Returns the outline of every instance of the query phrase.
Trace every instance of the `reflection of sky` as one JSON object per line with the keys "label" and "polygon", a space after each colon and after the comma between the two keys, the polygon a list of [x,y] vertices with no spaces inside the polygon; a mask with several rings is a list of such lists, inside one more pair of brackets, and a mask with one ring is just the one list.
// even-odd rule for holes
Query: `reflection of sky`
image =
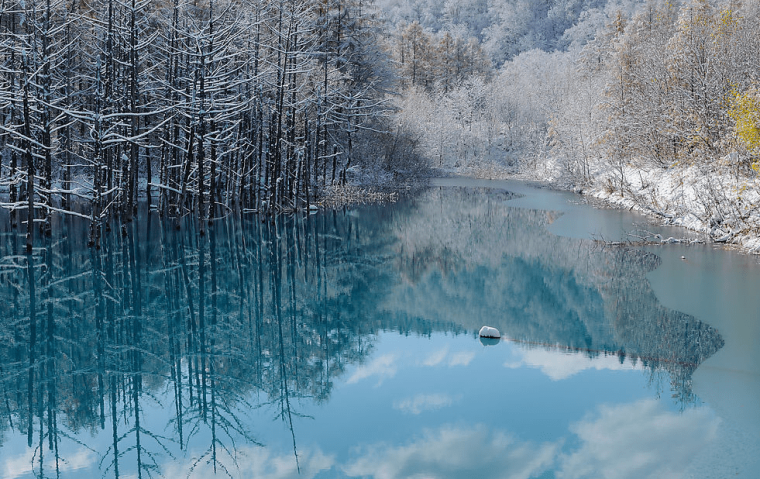
{"label": "reflection of sky", "polygon": [[377,386],[381,385],[383,380],[387,378],[391,378],[395,375],[397,368],[397,354],[386,354],[371,360],[368,364],[359,366],[349,378],[346,383],[350,384],[355,383],[368,378],[378,378]]}
{"label": "reflection of sky", "polygon": [[691,461],[715,440],[720,422],[706,406],[679,412],[669,400],[654,400],[655,392],[648,388],[646,373],[627,362],[621,365],[616,356],[589,358],[582,354],[535,348],[505,341],[487,348],[471,337],[438,335],[427,338],[405,337],[389,333],[381,335],[373,359],[348,371],[344,384],[335,388],[331,401],[321,408],[306,407],[301,412],[315,417],[296,423],[301,475],[297,471],[288,433],[281,435],[277,454],[256,449],[251,452],[250,470],[241,468],[241,477],[291,478],[366,477],[381,479],[422,478],[516,478],[551,477],[572,479],[597,478],[686,477]]}
{"label": "reflection of sky", "polygon": [[[377,364],[388,363],[384,358],[393,358],[393,375],[380,374],[336,388],[332,402],[345,405],[352,404],[361,412],[332,415],[325,426],[344,433],[346,448],[331,455],[335,460],[323,477],[371,477],[382,479],[417,477],[446,478],[492,477],[623,478],[656,477],[685,477],[694,458],[715,442],[720,422],[706,406],[679,412],[672,401],[654,399],[657,393],[647,385],[647,372],[626,360],[622,365],[617,356],[589,358],[586,354],[530,347],[505,341],[488,348],[471,338],[434,335],[429,339],[409,338],[390,333],[382,335],[376,350]],[[320,430],[319,424],[302,423],[300,440],[306,442],[307,429]],[[355,370],[380,369],[368,364]],[[383,376],[380,388],[376,378]]]}
{"label": "reflection of sky", "polygon": [[450,366],[467,366],[475,356],[475,353],[471,351],[461,351],[453,353],[450,353],[448,345],[445,347],[435,351],[427,356],[422,363],[425,366],[436,366],[444,364]]}
{"label": "reflection of sky", "polygon": [[557,444],[547,444],[537,445],[520,441],[480,423],[480,425],[458,427],[446,425],[434,430],[424,430],[417,439],[406,444],[393,446],[381,444],[371,445],[360,450],[358,456],[342,468],[351,477],[372,477],[380,479],[390,479],[416,477],[506,477],[518,479],[527,479],[549,468],[558,450]]}
{"label": "reflection of sky", "polygon": [[581,441],[581,447],[567,455],[561,456],[558,478],[581,478],[602,477],[613,479],[652,477],[663,477],[672,478],[687,477],[689,466],[698,455],[715,440],[720,421],[705,407],[687,410],[681,414],[663,409],[661,403],[654,400],[642,400],[634,403],[610,406],[602,405],[590,416],[573,425],[570,429]]}
{"label": "reflection of sky", "polygon": [[[509,478],[554,477],[558,479],[669,477],[691,477],[690,463],[720,439],[722,422],[706,405],[680,412],[670,399],[656,399],[657,393],[647,385],[647,372],[611,357],[589,358],[582,354],[523,346],[506,340],[486,348],[474,337],[433,334],[430,338],[384,333],[379,336],[375,353],[365,364],[352,366],[337,383],[329,401],[318,405],[308,400],[294,401],[294,432],[298,455],[298,465],[293,450],[293,436],[272,405],[240,415],[264,447],[258,447],[239,439],[233,458],[219,454],[231,477],[288,478],[365,477],[388,479],[416,477],[437,478],[505,477]],[[206,459],[196,462],[209,447],[208,433],[202,431],[192,438],[186,451],[179,451],[176,444],[168,444],[176,460],[164,456],[158,463],[163,477],[212,477],[214,468]],[[90,438],[88,432],[79,436],[96,450],[69,447],[63,477],[97,477],[100,457],[107,452],[109,428]],[[0,448],[1,479],[27,477],[32,453],[20,448]],[[145,401],[146,414],[155,433],[171,436],[172,426],[167,426],[172,404],[167,395],[159,403]],[[134,463],[123,462],[120,467],[125,478],[134,474]],[[6,437],[6,444],[26,443],[23,437]],[[217,476],[226,476],[218,467]]]}
{"label": "reflection of sky", "polygon": [[[456,426],[446,423],[435,429],[425,429],[404,444],[373,443],[355,448],[351,457],[344,464],[319,449],[302,451],[299,455],[300,474],[292,454],[275,455],[262,448],[245,448],[238,464],[241,476],[267,479],[319,477],[320,472],[330,471],[350,477],[370,477],[379,479],[476,477],[480,478],[503,477],[518,479],[536,477],[553,470],[556,478],[586,478],[603,477],[613,479],[652,477],[684,478],[692,459],[714,439],[719,421],[705,408],[690,410],[682,414],[664,410],[656,400],[643,400],[629,404],[599,407],[595,414],[574,424],[571,430],[580,440],[580,447],[569,453],[562,453],[564,438],[539,444],[521,440],[486,424]],[[164,470],[165,477],[177,477],[186,475],[186,465],[171,465]],[[212,468],[201,466],[190,477],[209,477]]]}
{"label": "reflection of sky", "polygon": [[[0,455],[1,459],[0,474],[3,479],[13,479],[22,477],[26,477],[33,462],[39,463],[34,450],[28,448],[14,456],[12,452],[9,456]],[[79,470],[92,468],[97,461],[97,456],[91,451],[84,447],[80,446],[66,455],[67,460],[59,464],[58,471],[65,474],[70,472],[74,472]],[[47,464],[43,463],[43,471],[47,474],[55,474],[55,462],[48,460]],[[36,470],[39,471],[38,465]]]}
{"label": "reflection of sky", "polygon": [[[513,369],[524,367],[531,367],[540,369],[544,374],[553,380],[562,380],[586,370],[629,370],[638,368],[627,360],[621,363],[619,358],[614,355],[591,357],[578,352],[568,352],[561,350],[550,350],[540,347],[536,348],[513,348],[514,359],[506,361],[504,366]],[[638,369],[643,369],[639,365]]]}
{"label": "reflection of sky", "polygon": [[[246,445],[238,450],[238,459],[236,467],[228,471],[234,477],[264,479],[311,479],[318,476],[321,471],[328,470],[335,465],[334,457],[327,456],[320,450],[304,450],[299,452],[299,460],[297,465],[292,452],[285,451],[280,456],[265,448],[255,447]],[[198,464],[194,468],[192,458],[182,462],[172,463],[162,468],[162,476],[168,478],[195,478],[228,477],[220,470],[215,475],[213,465],[205,463]],[[188,474],[192,469],[192,473]]]}
{"label": "reflection of sky", "polygon": [[456,398],[454,398],[447,394],[418,394],[413,397],[405,399],[394,403],[394,408],[411,414],[419,414],[425,411],[434,410],[444,407],[451,406]]}

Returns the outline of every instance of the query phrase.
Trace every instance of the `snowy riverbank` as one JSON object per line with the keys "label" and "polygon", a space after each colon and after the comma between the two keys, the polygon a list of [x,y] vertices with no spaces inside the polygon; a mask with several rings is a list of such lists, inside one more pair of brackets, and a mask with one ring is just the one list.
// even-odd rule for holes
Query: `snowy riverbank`
{"label": "snowy riverbank", "polygon": [[620,176],[605,172],[596,173],[591,186],[582,193],[604,200],[613,205],[661,217],[666,224],[680,226],[708,235],[714,242],[735,245],[750,253],[760,254],[760,183],[757,179],[718,171],[725,160],[721,160],[709,169],[691,165],[662,169],[643,170],[630,167],[623,168],[624,180],[621,187]]}
{"label": "snowy riverbank", "polygon": [[558,189],[572,189],[587,196],[602,200],[612,206],[636,211],[662,219],[665,224],[683,227],[706,235],[714,242],[734,246],[751,254],[760,254],[760,180],[732,171],[731,158],[726,157],[709,166],[680,165],[665,169],[661,168],[643,169],[626,166],[621,169],[592,168],[590,178],[585,186],[579,187],[568,184],[558,168],[550,161],[530,169],[518,172],[492,167],[462,169],[457,173],[483,178],[516,179],[539,182]]}

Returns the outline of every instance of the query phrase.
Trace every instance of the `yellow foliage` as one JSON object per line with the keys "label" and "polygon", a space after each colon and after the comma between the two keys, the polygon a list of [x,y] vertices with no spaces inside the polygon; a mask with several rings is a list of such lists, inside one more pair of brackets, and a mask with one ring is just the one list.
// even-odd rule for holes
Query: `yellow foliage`
{"label": "yellow foliage", "polygon": [[718,37],[732,34],[739,28],[741,17],[729,9],[720,12],[719,17],[716,21],[716,25],[714,27],[715,32],[711,35],[714,41],[718,41]]}
{"label": "yellow foliage", "polygon": [[[735,87],[730,93],[730,106],[728,112],[729,116],[734,120],[734,128],[736,136],[751,154],[760,153],[760,90],[755,86],[753,86],[741,94]],[[756,164],[752,166],[756,169]]]}

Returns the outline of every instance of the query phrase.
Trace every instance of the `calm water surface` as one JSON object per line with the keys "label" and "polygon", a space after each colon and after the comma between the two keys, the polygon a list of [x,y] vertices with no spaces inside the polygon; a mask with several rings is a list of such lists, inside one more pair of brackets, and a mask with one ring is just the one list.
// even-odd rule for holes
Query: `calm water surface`
{"label": "calm water surface", "polygon": [[[0,478],[179,477],[345,478],[349,477],[532,478],[760,477],[760,289],[760,268],[754,258],[706,248],[670,246],[646,250],[605,247],[592,239],[620,239],[636,227],[678,236],[685,233],[647,225],[636,215],[576,205],[572,195],[535,189],[520,183],[443,179],[425,193],[393,205],[359,207],[263,224],[254,217],[218,220],[204,237],[186,223],[181,232],[161,227],[156,217],[128,226],[129,236],[107,235],[100,250],[86,248],[86,223],[61,221],[53,238],[39,242],[32,255],[25,255],[21,236],[7,230],[7,218],[0,219]],[[491,345],[479,341],[476,331],[484,324],[497,327],[505,337]]]}

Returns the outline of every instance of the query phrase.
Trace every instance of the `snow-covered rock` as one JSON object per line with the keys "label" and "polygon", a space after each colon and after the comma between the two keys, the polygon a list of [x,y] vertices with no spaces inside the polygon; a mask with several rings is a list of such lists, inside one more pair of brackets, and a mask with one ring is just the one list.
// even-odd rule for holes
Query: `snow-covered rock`
{"label": "snow-covered rock", "polygon": [[483,326],[480,330],[479,332],[479,336],[481,337],[488,338],[493,338],[497,339],[500,338],[500,334],[498,330],[495,328],[487,326]]}

